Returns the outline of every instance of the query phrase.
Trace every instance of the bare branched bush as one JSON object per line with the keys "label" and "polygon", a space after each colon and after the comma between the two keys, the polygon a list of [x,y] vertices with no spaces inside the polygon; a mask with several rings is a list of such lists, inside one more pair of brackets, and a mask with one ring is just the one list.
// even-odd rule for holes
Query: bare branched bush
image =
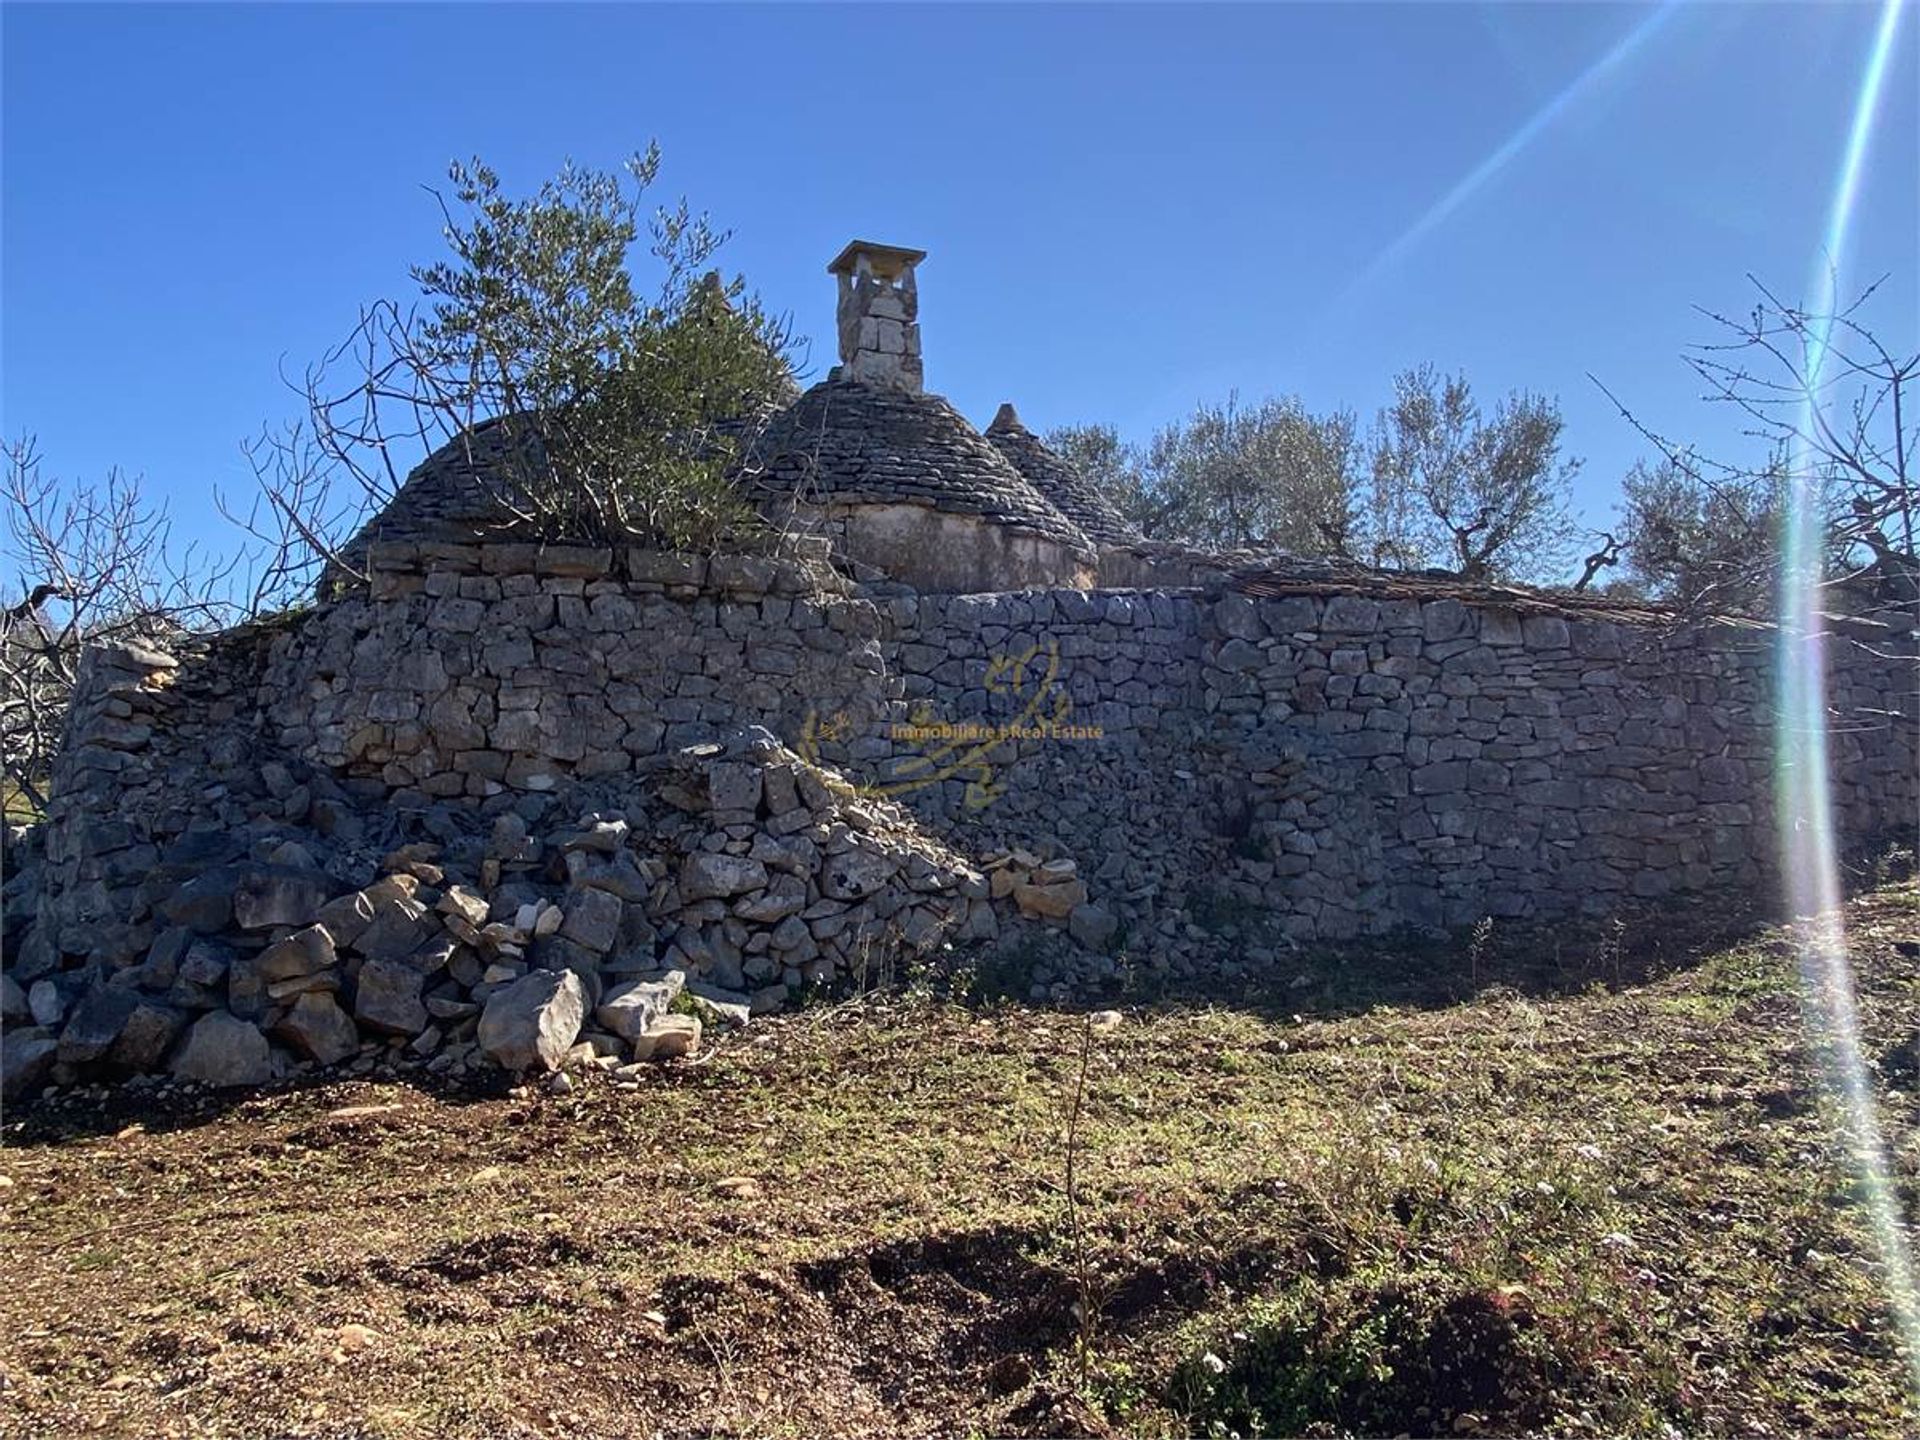
{"label": "bare branched bush", "polygon": [[115,470],[98,483],[66,483],[48,472],[31,437],[6,443],[0,508],[4,508],[4,560],[10,594],[0,615],[0,756],[10,814],[44,810],[52,759],[59,743],[81,651],[86,644],[125,640],[165,643],[183,633],[232,622],[250,608],[248,556],[214,557],[194,546],[173,550],[167,513],[144,497],[137,479]]}
{"label": "bare branched bush", "polygon": [[1913,467],[1920,434],[1914,408],[1920,354],[1887,344],[1866,320],[1877,285],[1842,306],[1808,308],[1785,301],[1754,279],[1759,299],[1744,317],[1702,310],[1718,337],[1693,347],[1685,357],[1711,403],[1732,409],[1763,458],[1758,462],[1715,458],[1650,429],[1608,390],[1609,397],[1660,454],[1656,465],[1639,467],[1627,482],[1627,550],[1630,568],[1662,597],[1689,609],[1766,608],[1773,596],[1788,498],[1798,496],[1813,507],[1824,538],[1825,581],[1835,601],[1902,606],[1920,605],[1920,499]]}

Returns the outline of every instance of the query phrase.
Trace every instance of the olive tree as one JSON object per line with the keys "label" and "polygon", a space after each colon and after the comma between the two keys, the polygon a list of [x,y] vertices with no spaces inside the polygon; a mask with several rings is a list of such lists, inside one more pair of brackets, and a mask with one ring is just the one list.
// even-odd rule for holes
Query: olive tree
{"label": "olive tree", "polygon": [[[495,172],[479,160],[450,166],[451,195],[440,195],[448,255],[409,271],[420,293],[415,304],[381,301],[364,308],[349,337],[303,377],[306,421],[268,437],[252,452],[271,516],[338,562],[338,538],[360,517],[395,494],[413,460],[449,444],[486,449],[486,463],[473,466],[507,526],[534,539],[603,542],[632,538],[699,547],[754,530],[760,522],[738,493],[732,474],[756,424],[792,383],[790,332],[744,286],[711,267],[727,236],[682,202],[646,213],[643,200],[659,174],[660,152],[651,146],[615,174],[569,165],[527,198],[509,197]],[[652,286],[640,288],[635,251],[645,237]]]}
{"label": "olive tree", "polygon": [[1562,417],[1556,404],[1545,396],[1515,391],[1484,413],[1464,375],[1441,376],[1430,364],[1403,372],[1395,378],[1393,399],[1376,421],[1364,511],[1349,553],[1355,558],[1404,568],[1437,567],[1470,579],[1554,579],[1564,570],[1576,529],[1570,513],[1570,484],[1580,462],[1561,456]]}
{"label": "olive tree", "polygon": [[1315,416],[1295,397],[1270,398],[1245,406],[1232,394],[1223,402],[1202,402],[1190,414],[1158,430],[1143,448],[1122,442],[1110,425],[1070,427],[1049,433],[1048,442],[1092,479],[1145,535],[1226,550],[1252,548],[1318,555],[1337,549],[1351,525],[1360,454],[1353,415]]}
{"label": "olive tree", "polygon": [[1221,549],[1260,549],[1395,568],[1440,567],[1473,578],[1557,579],[1574,535],[1567,490],[1579,463],[1560,455],[1562,420],[1556,404],[1540,396],[1515,392],[1484,414],[1464,376],[1441,377],[1430,366],[1406,371],[1394,382],[1394,398],[1364,436],[1352,411],[1313,414],[1295,397],[1203,404],[1140,446],[1124,442],[1110,425],[1078,426],[1052,431],[1047,441],[1097,483],[1147,536]]}
{"label": "olive tree", "polygon": [[1769,602],[1784,492],[1782,465],[1748,475],[1706,478],[1690,455],[1652,463],[1637,461],[1623,480],[1620,554],[1629,580],[1650,597],[1689,609],[1763,609]]}
{"label": "olive tree", "polygon": [[1137,445],[1123,439],[1114,425],[1103,423],[1062,426],[1045,433],[1044,443],[1090,480],[1128,521],[1145,536],[1160,537],[1161,518],[1148,490],[1141,451]]}

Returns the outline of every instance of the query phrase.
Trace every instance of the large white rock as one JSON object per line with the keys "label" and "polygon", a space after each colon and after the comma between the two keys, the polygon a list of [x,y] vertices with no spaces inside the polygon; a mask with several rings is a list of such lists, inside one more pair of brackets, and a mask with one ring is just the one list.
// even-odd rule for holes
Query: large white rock
{"label": "large white rock", "polygon": [[656,1021],[665,1015],[684,984],[684,971],[670,971],[665,979],[635,981],[619,986],[607,994],[595,1011],[595,1019],[602,1027],[630,1043],[637,1041]]}
{"label": "large white rock", "polygon": [[670,1014],[659,1018],[646,1032],[635,1040],[633,1052],[636,1060],[680,1058],[691,1055],[697,1051],[701,1042],[703,1026],[697,1017],[678,1014]]}
{"label": "large white rock", "polygon": [[586,1012],[586,991],[578,975],[572,971],[537,971],[527,974],[489,997],[480,1020],[476,1038],[483,1052],[503,1068],[516,1073],[536,1067],[556,1070],[579,1034]]}

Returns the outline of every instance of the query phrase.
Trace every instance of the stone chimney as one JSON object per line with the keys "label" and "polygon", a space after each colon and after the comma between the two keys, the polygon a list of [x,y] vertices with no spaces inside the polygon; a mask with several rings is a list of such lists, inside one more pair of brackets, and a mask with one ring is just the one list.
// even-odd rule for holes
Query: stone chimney
{"label": "stone chimney", "polygon": [[923,387],[914,267],[927,252],[854,240],[827,268],[839,281],[838,321],[840,365],[836,377],[918,393]]}

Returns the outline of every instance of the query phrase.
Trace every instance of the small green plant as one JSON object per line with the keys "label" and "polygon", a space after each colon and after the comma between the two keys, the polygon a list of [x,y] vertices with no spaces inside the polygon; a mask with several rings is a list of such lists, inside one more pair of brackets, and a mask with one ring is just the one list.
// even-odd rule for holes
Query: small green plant
{"label": "small green plant", "polygon": [[670,1014],[690,1016],[696,1018],[702,1018],[705,1012],[703,1005],[689,992],[683,989],[675,993],[667,1008]]}
{"label": "small green plant", "polygon": [[1616,987],[1621,984],[1623,976],[1623,959],[1625,950],[1626,924],[1620,917],[1614,916],[1607,921],[1600,938],[1597,956],[1598,965]]}

